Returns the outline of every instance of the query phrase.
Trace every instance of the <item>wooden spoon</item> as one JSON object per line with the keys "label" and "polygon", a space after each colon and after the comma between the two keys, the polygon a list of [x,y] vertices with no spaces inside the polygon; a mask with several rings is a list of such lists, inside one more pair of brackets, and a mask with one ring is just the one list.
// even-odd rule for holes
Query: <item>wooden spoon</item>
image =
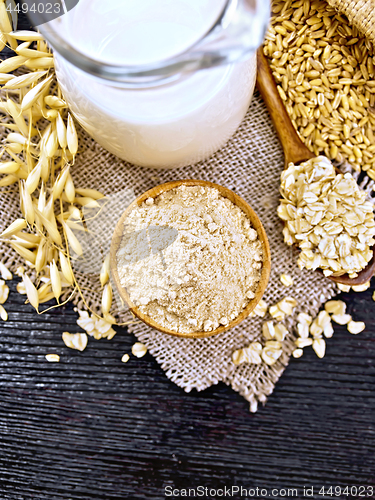
{"label": "wooden spoon", "polygon": [[[122,300],[137,317],[149,326],[164,333],[181,337],[190,338],[199,338],[212,336],[234,327],[247,317],[255,308],[263,296],[266,289],[270,274],[271,266],[271,258],[269,245],[267,236],[259,218],[255,212],[248,203],[232,191],[222,186],[207,181],[197,180],[180,180],[170,182],[156,186],[138,197],[125,211],[117,223],[112,239],[110,253],[110,264],[111,274],[117,289]],[[259,239],[262,245],[263,255],[263,265],[260,280],[254,297],[242,311],[239,315],[226,326],[222,326],[210,332],[206,332],[202,331],[190,333],[182,333],[171,330],[164,327],[155,322],[152,318],[142,313],[136,305],[131,300],[127,291],[122,285],[118,271],[117,252],[120,246],[123,237],[124,223],[131,211],[137,206],[141,204],[148,198],[154,198],[159,195],[182,185],[189,186],[199,186],[216,188],[223,197],[227,198],[244,212],[250,221],[253,228],[257,231]]]}
{"label": "wooden spoon", "polygon": [[[257,62],[258,66],[257,73],[257,87],[260,92],[267,107],[284,151],[285,161],[285,169],[290,162],[297,164],[315,157],[315,156],[303,143],[299,137],[290,119],[283,102],[278,92],[270,67],[261,47],[257,53]],[[375,270],[375,259],[374,255],[368,265],[359,273],[357,277],[352,279],[346,274],[336,277],[332,276],[328,277],[334,282],[352,286],[363,284],[370,280],[374,274]]]}

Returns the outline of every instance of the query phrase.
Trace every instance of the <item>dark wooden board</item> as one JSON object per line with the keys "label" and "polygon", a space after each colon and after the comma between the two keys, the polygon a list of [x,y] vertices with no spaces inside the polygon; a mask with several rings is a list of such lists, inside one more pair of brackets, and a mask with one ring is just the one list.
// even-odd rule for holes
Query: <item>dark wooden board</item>
{"label": "dark wooden board", "polygon": [[[251,493],[253,498],[283,498],[271,488],[298,488],[298,498],[303,498],[303,487],[314,487],[313,499],[334,497],[318,493],[321,486],[375,486],[375,305],[371,297],[374,290],[359,294],[344,294],[350,314],[367,324],[366,330],[357,336],[350,335],[344,327],[336,326],[334,337],[328,341],[327,356],[320,361],[309,347],[302,358],[291,362],[265,407],[252,415],[243,399],[222,383],[201,393],[194,391],[188,394],[170,382],[149,354],[139,360],[133,357],[126,365],[120,362],[122,354],[130,351],[135,338],[122,328],[112,341],[90,341],[87,349],[82,353],[65,348],[60,338],[63,331],[77,332],[76,315],[70,306],[39,317],[16,291],[12,281],[10,298],[6,304],[10,320],[0,324],[0,500],[165,499],[164,489],[167,485],[177,488],[205,487],[217,489],[234,485],[260,490]],[[44,356],[48,353],[58,353],[62,357],[60,363],[48,363]],[[341,494],[333,498],[372,498],[354,491],[349,496]],[[21,19],[21,28],[27,28],[27,20]],[[219,498],[209,493],[202,498]]]}
{"label": "dark wooden board", "polygon": [[[9,312],[9,321],[0,325],[0,499],[7,499],[163,499],[166,485],[182,488],[202,486],[215,488],[234,485],[246,487],[272,488],[314,486],[375,485],[375,390],[375,344],[374,305],[370,290],[360,294],[345,294],[350,314],[366,322],[368,329],[357,336],[350,335],[343,327],[337,327],[333,338],[329,340],[326,357],[320,361],[311,349],[306,349],[303,358],[291,362],[265,407],[250,415],[247,402],[222,383],[201,393],[187,394],[168,380],[150,355],[123,364],[120,360],[123,353],[129,352],[135,339],[122,328],[112,341],[91,341],[83,353],[65,348],[60,335],[65,330],[76,331],[76,314],[70,306],[39,317],[15,290],[15,282],[10,282],[11,294],[6,306]],[[45,353],[57,353],[62,357],[60,363],[47,363]],[[331,498],[315,494],[313,498]]]}

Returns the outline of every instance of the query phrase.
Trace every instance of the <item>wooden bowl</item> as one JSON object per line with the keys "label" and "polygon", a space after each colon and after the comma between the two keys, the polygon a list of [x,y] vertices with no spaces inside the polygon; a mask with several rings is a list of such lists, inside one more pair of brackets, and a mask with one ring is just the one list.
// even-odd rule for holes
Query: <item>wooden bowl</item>
{"label": "wooden bowl", "polygon": [[[266,233],[260,220],[252,208],[240,197],[232,191],[226,188],[211,182],[198,180],[181,180],[170,182],[154,187],[137,198],[125,211],[117,223],[112,239],[110,253],[110,267],[112,276],[121,298],[135,316],[149,326],[164,333],[181,337],[192,338],[201,338],[216,335],[237,325],[251,313],[259,302],[264,294],[269,278],[271,267],[271,260],[269,244]],[[190,333],[182,333],[167,329],[157,323],[148,316],[142,313],[135,304],[131,301],[126,289],[121,285],[117,267],[117,253],[122,239],[124,222],[128,215],[135,207],[140,205],[148,198],[154,198],[163,193],[182,185],[189,186],[200,186],[216,188],[223,197],[227,198],[241,209],[246,215],[250,221],[252,226],[257,232],[262,245],[263,255],[263,264],[261,276],[255,296],[236,318],[226,326],[221,326],[213,331],[207,332],[202,331]]]}

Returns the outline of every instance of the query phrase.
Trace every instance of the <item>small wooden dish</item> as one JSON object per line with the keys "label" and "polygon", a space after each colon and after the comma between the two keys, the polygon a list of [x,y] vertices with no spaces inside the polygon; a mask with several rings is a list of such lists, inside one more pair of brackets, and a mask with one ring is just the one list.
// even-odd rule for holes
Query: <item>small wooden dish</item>
{"label": "small wooden dish", "polygon": [[[201,338],[216,335],[237,325],[243,320],[252,312],[263,296],[268,283],[271,267],[271,258],[269,245],[266,233],[262,225],[260,220],[252,208],[240,197],[232,191],[226,188],[211,182],[198,180],[181,180],[166,183],[151,189],[140,196],[127,208],[117,223],[112,239],[110,253],[110,267],[112,276],[121,298],[135,316],[149,326],[164,333],[181,337],[190,338]],[[254,297],[243,311],[232,321],[226,326],[222,326],[210,332],[204,332],[182,333],[167,329],[155,322],[154,320],[140,312],[137,306],[132,303],[126,289],[121,285],[117,267],[117,253],[122,239],[124,222],[130,212],[150,197],[154,198],[163,193],[182,185],[191,186],[200,186],[216,188],[223,197],[227,198],[241,209],[246,215],[250,221],[252,226],[257,232],[262,245],[263,255],[263,265],[260,280]]]}

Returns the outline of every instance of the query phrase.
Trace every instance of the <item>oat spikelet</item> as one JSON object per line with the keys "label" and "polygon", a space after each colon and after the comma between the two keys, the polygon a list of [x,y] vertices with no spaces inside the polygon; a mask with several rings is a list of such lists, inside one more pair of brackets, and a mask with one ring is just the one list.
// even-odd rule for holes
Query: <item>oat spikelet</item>
{"label": "oat spikelet", "polygon": [[36,254],[33,252],[25,248],[20,244],[16,242],[11,241],[10,244],[15,251],[24,259],[34,265],[35,263],[36,258]]}
{"label": "oat spikelet", "polygon": [[20,164],[16,162],[9,161],[9,162],[0,163],[0,174],[11,174],[15,173],[19,170],[20,166]]}
{"label": "oat spikelet", "polygon": [[0,63],[0,72],[4,73],[8,73],[13,71],[17,69],[24,64],[27,59],[28,58],[26,58],[22,56],[15,56],[10,58],[9,58]]}
{"label": "oat spikelet", "polygon": [[43,41],[44,39],[43,35],[33,31],[21,30],[19,31],[11,31],[8,35],[13,38],[17,40],[26,41],[31,41],[29,42],[36,41]]}
{"label": "oat spikelet", "polygon": [[50,95],[49,95],[44,98],[44,100],[45,104],[53,108],[55,108],[62,109],[67,107],[67,106],[66,102],[62,99],[56,96]]}
{"label": "oat spikelet", "polygon": [[7,150],[8,150],[16,154],[20,154],[23,150],[23,146],[21,144],[13,143],[12,143],[7,146]]}
{"label": "oat spikelet", "polygon": [[63,222],[63,226],[66,233],[67,241],[68,239],[69,244],[73,250],[78,256],[82,256],[83,252],[82,247],[77,238],[66,222]]}
{"label": "oat spikelet", "polygon": [[41,70],[42,69],[46,69],[53,68],[54,66],[54,62],[52,57],[48,57],[46,53],[45,57],[36,58],[32,58],[27,60],[24,65],[29,69],[33,70],[37,69]]}
{"label": "oat spikelet", "polygon": [[59,257],[62,273],[65,279],[68,283],[72,285],[74,282],[74,277],[72,269],[69,261],[65,255],[60,251],[59,252]]}
{"label": "oat spikelet", "polygon": [[70,113],[68,114],[67,135],[67,142],[69,150],[73,156],[73,158],[76,154],[78,149],[78,138],[76,130],[73,119]]}
{"label": "oat spikelet", "polygon": [[52,193],[53,199],[58,199],[61,195],[64,189],[68,175],[69,175],[70,169],[69,165],[65,167],[64,167],[54,185]]}
{"label": "oat spikelet", "polygon": [[56,245],[60,246],[62,245],[62,241],[61,236],[56,226],[48,219],[36,208],[35,207],[35,212],[51,238]]}
{"label": "oat spikelet", "polygon": [[66,149],[67,145],[67,130],[64,122],[59,112],[57,112],[56,124],[56,128],[58,139],[58,141],[62,149]]}
{"label": "oat spikelet", "polygon": [[46,240],[42,240],[38,247],[36,255],[35,268],[36,272],[39,274],[46,264],[47,250]]}
{"label": "oat spikelet", "polygon": [[110,283],[107,283],[104,288],[102,296],[102,313],[105,314],[109,313],[112,303],[112,295],[113,297],[112,291],[112,287]]}
{"label": "oat spikelet", "polygon": [[35,221],[35,212],[31,196],[27,190],[25,186],[25,181],[22,181],[21,186],[20,184],[21,194],[21,199],[24,212],[25,218],[29,224],[33,225]]}
{"label": "oat spikelet", "polygon": [[9,135],[8,133],[7,140],[9,142],[13,142],[18,143],[24,146],[26,146],[28,142],[27,138],[22,135],[18,133],[10,133]]}
{"label": "oat spikelet", "polygon": [[42,166],[40,162],[34,167],[34,168],[27,178],[25,185],[26,189],[30,195],[36,190],[39,184],[41,176],[41,172]]}
{"label": "oat spikelet", "polygon": [[101,287],[102,287],[107,283],[109,279],[110,263],[110,255],[108,254],[105,259],[102,266],[100,274],[100,279]]}
{"label": "oat spikelet", "polygon": [[53,129],[50,134],[47,141],[46,142],[45,149],[47,158],[53,158],[56,153],[58,149],[58,141],[57,134],[56,130]]}
{"label": "oat spikelet", "polygon": [[65,190],[66,197],[68,202],[71,203],[73,203],[75,198],[75,189],[73,181],[70,172],[69,175],[67,177],[64,190]]}
{"label": "oat spikelet", "polygon": [[12,25],[11,20],[8,14],[7,8],[4,1],[0,1],[0,26],[4,36],[9,43],[12,49],[16,49],[18,44],[16,40],[8,35],[10,34],[8,33],[12,32]]}
{"label": "oat spikelet", "polygon": [[33,88],[27,92],[27,94],[23,97],[21,105],[21,110],[24,111],[30,108],[37,100],[40,96],[43,91],[49,86],[52,81],[53,76],[52,75],[39,83]]}
{"label": "oat spikelet", "polygon": [[40,72],[35,72],[27,74],[13,78],[4,84],[3,89],[18,89],[26,87],[31,85],[37,82],[41,78],[46,75],[47,71],[38,71]]}
{"label": "oat spikelet", "polygon": [[9,99],[7,99],[7,108],[9,113],[12,117],[15,123],[23,135],[26,137],[28,136],[29,130],[28,126],[25,121],[21,113],[21,109],[20,108],[13,100]]}
{"label": "oat spikelet", "polygon": [[16,49],[16,53],[23,56],[31,59],[52,56],[52,54],[50,55],[42,51],[37,50],[28,48],[29,42],[25,42],[26,45],[22,44]]}
{"label": "oat spikelet", "polygon": [[25,219],[16,219],[15,221],[8,226],[8,228],[3,231],[0,235],[0,237],[4,238],[8,238],[13,235],[18,233],[27,227],[27,223]]}
{"label": "oat spikelet", "polygon": [[90,199],[96,200],[101,199],[105,197],[102,193],[97,190],[93,189],[76,188],[76,193],[83,197],[92,198]]}
{"label": "oat spikelet", "polygon": [[23,280],[25,287],[27,296],[30,303],[38,312],[39,303],[39,299],[37,290],[27,274],[25,273],[23,276]]}
{"label": "oat spikelet", "polygon": [[61,294],[62,287],[61,289],[61,280],[60,275],[55,261],[54,259],[50,265],[50,273],[52,288],[52,290],[57,301],[58,300]]}
{"label": "oat spikelet", "polygon": [[[0,51],[1,51],[5,48],[6,42],[6,37],[4,33],[0,33]],[[3,83],[5,82],[0,82]]]}
{"label": "oat spikelet", "polygon": [[6,187],[11,185],[17,182],[18,180],[18,178],[16,176],[12,175],[7,175],[7,176],[1,179],[0,182],[0,187]]}

